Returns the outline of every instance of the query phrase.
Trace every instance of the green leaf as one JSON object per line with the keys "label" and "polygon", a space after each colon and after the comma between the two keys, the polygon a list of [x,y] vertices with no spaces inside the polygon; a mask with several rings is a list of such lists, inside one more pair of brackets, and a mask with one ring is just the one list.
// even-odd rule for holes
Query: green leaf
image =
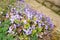
{"label": "green leaf", "polygon": [[42,31],[42,28],[37,27],[37,29],[36,27],[37,33],[38,33]]}
{"label": "green leaf", "polygon": [[3,32],[6,32],[8,29],[9,25],[5,25],[7,26],[3,27]]}
{"label": "green leaf", "polygon": [[36,34],[29,39],[31,40],[38,40],[38,38]]}
{"label": "green leaf", "polygon": [[28,29],[30,26],[30,24],[28,23],[24,25],[24,28]]}
{"label": "green leaf", "polygon": [[33,20],[36,21],[37,19],[38,18],[34,17]]}
{"label": "green leaf", "polygon": [[28,21],[29,24],[31,20],[30,19],[26,20]]}
{"label": "green leaf", "polygon": [[0,26],[0,32],[4,31],[3,30]]}
{"label": "green leaf", "polygon": [[1,32],[5,33],[8,29],[9,25],[11,24],[10,21],[11,20],[4,20],[4,22],[2,22],[2,25],[0,29],[1,29]]}
{"label": "green leaf", "polygon": [[23,39],[23,35],[20,35],[19,39],[22,40]]}
{"label": "green leaf", "polygon": [[17,24],[21,23],[19,21],[19,20],[16,19],[15,22]]}
{"label": "green leaf", "polygon": [[3,40],[3,39],[5,36],[5,34],[4,33],[0,33],[0,39]]}
{"label": "green leaf", "polygon": [[36,32],[38,31],[34,30],[32,31],[32,35],[36,34]]}
{"label": "green leaf", "polygon": [[14,39],[12,34],[8,34],[7,37],[8,40],[14,40]]}

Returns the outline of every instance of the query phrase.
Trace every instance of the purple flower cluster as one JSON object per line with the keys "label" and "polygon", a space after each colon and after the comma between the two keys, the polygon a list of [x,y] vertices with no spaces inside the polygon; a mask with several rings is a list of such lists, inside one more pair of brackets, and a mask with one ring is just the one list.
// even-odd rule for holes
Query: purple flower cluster
{"label": "purple flower cluster", "polygon": [[30,27],[29,26],[28,30],[24,29],[22,30],[24,31],[26,35],[30,35],[32,32],[32,28]]}
{"label": "purple flower cluster", "polygon": [[[12,24],[9,28],[9,30],[8,30],[9,33],[12,33],[12,32],[15,33],[13,32],[13,29],[19,29],[21,31],[23,30],[23,33],[25,33],[26,35],[29,35],[32,34],[32,31],[37,29],[38,26],[38,28],[43,28],[43,31],[48,30],[48,31],[52,29],[53,30],[54,27],[54,24],[52,22],[50,18],[45,16],[45,15],[43,15],[42,13],[37,12],[36,10],[34,10],[29,7],[26,7],[24,8],[24,12],[20,12],[16,10],[16,8],[11,8],[11,11],[9,15],[8,14],[6,14],[6,18],[9,18],[11,22],[11,24]],[[11,26],[13,27],[11,28]],[[10,17],[9,16],[10,15]],[[27,25],[26,25],[27,24]],[[13,25],[13,26],[12,25]]]}

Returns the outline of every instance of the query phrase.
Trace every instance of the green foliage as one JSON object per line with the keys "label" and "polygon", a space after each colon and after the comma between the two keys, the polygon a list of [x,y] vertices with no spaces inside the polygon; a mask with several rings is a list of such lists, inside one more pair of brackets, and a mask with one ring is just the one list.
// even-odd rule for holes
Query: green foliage
{"label": "green foliage", "polygon": [[32,31],[32,35],[33,37],[35,33],[36,34],[37,31],[35,30]]}
{"label": "green foliage", "polygon": [[10,23],[11,25],[10,20],[4,20],[1,25],[2,25],[0,28],[0,40],[13,40],[14,39],[12,35],[8,35],[7,33],[7,29],[8,30]]}
{"label": "green foliage", "polygon": [[16,0],[9,0],[11,5],[13,5]]}
{"label": "green foliage", "polygon": [[18,20],[16,18],[14,22],[17,24],[19,24],[21,22]]}
{"label": "green foliage", "polygon": [[20,35],[19,39],[21,40],[25,39],[23,40],[29,40],[29,37],[27,35],[23,34],[24,35]]}
{"label": "green foliage", "polygon": [[28,23],[24,25],[24,28],[28,29],[30,26],[30,24]]}
{"label": "green foliage", "polygon": [[34,35],[30,37],[30,40],[38,40],[38,37],[36,33]]}
{"label": "green foliage", "polygon": [[9,35],[4,34],[6,33],[0,33],[0,40],[14,40],[13,35],[9,34]]}
{"label": "green foliage", "polygon": [[38,33],[42,31],[42,28],[37,27],[37,29],[36,27],[37,33]]}
{"label": "green foliage", "polygon": [[11,20],[4,20],[6,21],[2,22],[0,29],[1,34],[2,33],[5,33],[8,29],[9,25],[11,24],[10,21]]}

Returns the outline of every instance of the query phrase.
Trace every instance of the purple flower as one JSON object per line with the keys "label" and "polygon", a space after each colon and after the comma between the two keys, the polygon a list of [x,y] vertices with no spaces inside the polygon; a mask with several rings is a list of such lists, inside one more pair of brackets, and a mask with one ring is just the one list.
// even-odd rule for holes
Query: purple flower
{"label": "purple flower", "polygon": [[32,15],[36,15],[37,13],[34,9],[32,12]]}
{"label": "purple flower", "polygon": [[17,27],[20,27],[20,24],[16,24]]}
{"label": "purple flower", "polygon": [[15,32],[13,32],[11,27],[13,26],[10,26],[8,32],[9,33],[15,34],[13,33]]}
{"label": "purple flower", "polygon": [[31,14],[29,12],[29,8],[25,8],[24,10],[26,13],[27,14]]}
{"label": "purple flower", "polygon": [[24,20],[24,24],[28,23],[26,22],[28,21]]}
{"label": "purple flower", "polygon": [[48,23],[50,25],[50,29],[51,27],[53,30],[54,26],[54,25],[49,17],[46,17],[46,19]]}
{"label": "purple flower", "polygon": [[54,24],[52,22],[50,25],[51,30],[52,29],[54,28]]}
{"label": "purple flower", "polygon": [[38,15],[35,15],[36,18],[38,18]]}
{"label": "purple flower", "polygon": [[18,1],[24,2],[24,0],[20,0]]}
{"label": "purple flower", "polygon": [[25,34],[29,35],[33,32],[31,31],[29,31]]}
{"label": "purple flower", "polygon": [[18,11],[16,11],[15,14],[18,14]]}
{"label": "purple flower", "polygon": [[14,13],[16,10],[16,8],[11,8],[11,12]]}
{"label": "purple flower", "polygon": [[26,35],[30,35],[32,32],[31,30],[27,30]]}
{"label": "purple flower", "polygon": [[36,20],[36,23],[40,23],[40,20]]}
{"label": "purple flower", "polygon": [[32,31],[32,27],[30,27],[29,26],[28,31]]}
{"label": "purple flower", "polygon": [[48,29],[48,25],[45,25],[45,29],[47,30]]}
{"label": "purple flower", "polygon": [[26,35],[30,35],[32,32],[32,28],[30,26],[29,29],[25,30],[27,29],[23,29],[23,31],[24,31]]}
{"label": "purple flower", "polygon": [[14,24],[14,28],[16,29],[16,24]]}
{"label": "purple flower", "polygon": [[25,29],[23,29],[24,33],[27,35],[28,35],[28,31]]}
{"label": "purple flower", "polygon": [[6,18],[9,18],[8,12],[6,15]]}
{"label": "purple flower", "polygon": [[42,20],[43,15],[41,13],[39,16],[40,21],[41,20]]}
{"label": "purple flower", "polygon": [[39,22],[38,27],[41,28],[41,23],[40,24]]}
{"label": "purple flower", "polygon": [[20,0],[18,1],[22,1],[24,0]]}
{"label": "purple flower", "polygon": [[16,18],[14,15],[12,16],[11,16],[10,20],[12,24]]}
{"label": "purple flower", "polygon": [[32,30],[36,29],[35,28],[35,25],[32,25]]}
{"label": "purple flower", "polygon": [[25,29],[22,30],[25,32],[27,32],[27,30]]}
{"label": "purple flower", "polygon": [[49,22],[51,21],[49,17],[46,17],[46,21]]}
{"label": "purple flower", "polygon": [[27,14],[28,19],[30,19],[30,14]]}
{"label": "purple flower", "polygon": [[42,22],[41,25],[42,26],[46,25]]}
{"label": "purple flower", "polygon": [[15,19],[17,18],[13,15],[12,14],[11,19]]}
{"label": "purple flower", "polygon": [[17,13],[15,16],[18,20],[20,17]]}

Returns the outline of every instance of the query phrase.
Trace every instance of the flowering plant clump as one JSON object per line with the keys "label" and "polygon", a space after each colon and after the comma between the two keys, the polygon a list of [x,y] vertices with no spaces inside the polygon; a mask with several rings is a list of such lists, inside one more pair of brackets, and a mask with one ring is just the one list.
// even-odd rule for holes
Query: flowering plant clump
{"label": "flowering plant clump", "polygon": [[6,14],[6,18],[8,18],[11,22],[11,24],[8,30],[8,33],[13,34],[14,34],[18,35],[20,40],[38,40],[38,37],[43,38],[42,35],[47,34],[49,33],[47,32],[49,32],[53,29],[54,25],[51,21],[49,17],[47,17],[44,15],[38,12],[37,12],[34,10],[28,7],[26,7],[22,10],[24,11],[22,13],[21,10],[19,11],[15,8],[11,8],[11,10],[9,14]]}
{"label": "flowering plant clump", "polygon": [[[7,30],[8,34],[10,34],[14,35],[17,39],[18,40],[18,39],[23,40],[38,40],[38,37],[43,38],[43,35],[46,35],[53,30],[54,25],[50,19],[51,18],[47,17],[41,13],[40,13],[35,10],[31,9],[31,8],[26,6],[25,4],[25,7],[22,3],[19,8],[19,6],[18,6],[15,8],[12,7],[9,13],[6,13],[6,16],[5,16],[7,20],[11,21],[10,22],[10,26],[9,24],[8,31]],[[17,9],[17,7],[18,7],[18,8]]]}

